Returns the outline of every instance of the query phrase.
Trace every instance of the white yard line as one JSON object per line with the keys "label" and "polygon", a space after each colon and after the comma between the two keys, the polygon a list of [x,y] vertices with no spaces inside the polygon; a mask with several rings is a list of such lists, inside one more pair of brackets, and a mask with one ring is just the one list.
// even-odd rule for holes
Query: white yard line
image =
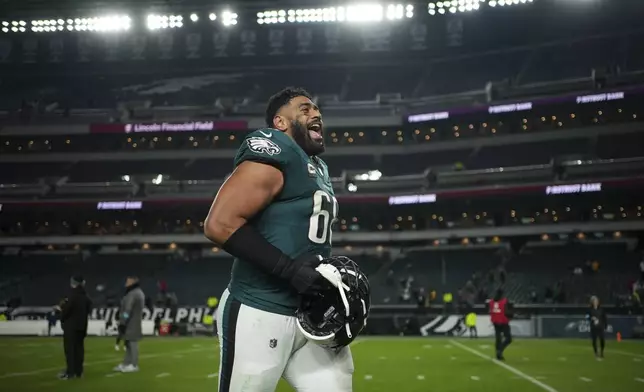
{"label": "white yard line", "polygon": [[644,378],[635,378],[635,382],[636,381],[643,383],[644,383]]}
{"label": "white yard line", "polygon": [[158,378],[162,378],[167,377],[171,375],[170,373],[161,373],[155,376]]}
{"label": "white yard line", "polygon": [[592,379],[585,377],[579,377],[580,380],[586,382],[592,382]]}
{"label": "white yard line", "polygon": [[637,358],[644,359],[644,355],[632,353],[630,352],[618,350],[613,350],[610,349],[606,350],[606,353],[609,354],[613,353],[621,355],[633,357]]}
{"label": "white yard line", "polygon": [[210,374],[206,377],[209,378],[216,378],[218,377],[218,373],[213,373],[211,374]]}
{"label": "white yard line", "polygon": [[[11,373],[1,374],[0,379],[10,378],[15,377],[28,376],[45,373],[49,372],[60,371],[61,367],[57,366],[58,367],[45,368],[32,371],[25,372]],[[201,348],[199,349],[195,349],[175,352],[163,353],[148,354],[140,355],[140,359],[154,358],[168,356],[174,354],[186,354],[203,351],[208,351],[212,348]],[[83,366],[91,366],[114,362],[114,359],[107,360],[87,362]]]}
{"label": "white yard line", "polygon": [[503,362],[495,360],[495,359],[467,346],[460,343],[454,340],[449,340],[452,344],[481,358],[488,360],[497,365],[511,372],[520,377],[545,390],[549,392],[557,392],[557,390],[550,386],[542,382]]}

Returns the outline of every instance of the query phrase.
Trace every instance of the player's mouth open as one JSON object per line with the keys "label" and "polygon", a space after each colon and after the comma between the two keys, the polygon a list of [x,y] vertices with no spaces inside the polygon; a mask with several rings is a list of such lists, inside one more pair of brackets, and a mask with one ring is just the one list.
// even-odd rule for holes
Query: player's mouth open
{"label": "player's mouth open", "polygon": [[322,129],[322,125],[319,123],[313,123],[308,126],[309,135],[313,141],[319,142],[323,142]]}

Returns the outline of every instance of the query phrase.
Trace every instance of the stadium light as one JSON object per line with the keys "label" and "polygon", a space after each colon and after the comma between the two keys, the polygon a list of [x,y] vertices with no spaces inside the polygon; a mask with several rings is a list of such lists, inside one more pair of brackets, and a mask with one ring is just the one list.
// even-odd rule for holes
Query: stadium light
{"label": "stadium light", "polygon": [[196,13],[192,13],[190,16],[191,21],[193,22],[197,22],[199,19],[198,15]]}
{"label": "stadium light", "polygon": [[236,25],[237,23],[238,14],[230,11],[224,11],[222,14],[222,22],[224,26],[229,26]]}
{"label": "stadium light", "polygon": [[147,25],[148,29],[153,30],[172,28],[179,28],[183,27],[183,17],[180,15],[166,15],[150,14],[147,18]]}
{"label": "stadium light", "polygon": [[445,1],[432,2],[428,4],[428,13],[433,16],[438,14],[443,15],[448,12],[452,13],[465,12],[470,12],[479,10],[481,6],[480,4],[485,2],[488,0],[449,0]]}
{"label": "stadium light", "polygon": [[399,20],[413,17],[414,5],[408,4],[393,3],[388,5],[372,4],[362,4],[334,7],[303,9],[275,10],[268,10],[257,13],[257,24],[292,23],[351,22],[376,22],[384,20]]}
{"label": "stadium light", "polygon": [[257,12],[257,24],[266,24],[285,23],[287,14],[285,10],[272,10],[274,11]]}
{"label": "stadium light", "polygon": [[217,17],[215,13],[210,13],[209,15],[209,19],[212,21],[214,21],[218,18]]}
{"label": "stadium light", "polygon": [[12,21],[3,21],[2,24],[2,32],[4,33],[15,32],[15,33],[22,32],[26,32],[26,22],[23,20],[14,20]]}
{"label": "stadium light", "polygon": [[378,170],[372,170],[365,173],[359,174],[355,176],[354,177],[355,180],[368,181],[377,181],[382,177],[382,173]]}
{"label": "stadium light", "polygon": [[502,7],[505,6],[509,6],[521,4],[531,3],[534,1],[532,0],[490,0],[488,4],[491,7],[496,7],[497,5]]}
{"label": "stadium light", "polygon": [[86,31],[109,32],[125,31],[130,29],[131,25],[131,18],[127,15],[109,15],[101,17],[81,18],[69,19],[65,20],[61,19],[41,20],[31,20],[31,32],[51,32],[62,31],[66,29],[69,31]]}

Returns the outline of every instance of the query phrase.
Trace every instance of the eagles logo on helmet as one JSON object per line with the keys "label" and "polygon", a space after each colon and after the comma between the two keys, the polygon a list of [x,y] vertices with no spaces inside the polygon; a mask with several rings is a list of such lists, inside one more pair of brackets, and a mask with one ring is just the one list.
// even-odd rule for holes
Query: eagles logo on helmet
{"label": "eagles logo on helmet", "polygon": [[348,345],[356,338],[366,325],[370,309],[370,285],[367,277],[353,260],[343,256],[339,256],[324,259],[316,269],[330,284],[329,288],[314,296],[304,296],[297,312],[297,326],[306,338],[324,347],[332,349],[338,349]]}

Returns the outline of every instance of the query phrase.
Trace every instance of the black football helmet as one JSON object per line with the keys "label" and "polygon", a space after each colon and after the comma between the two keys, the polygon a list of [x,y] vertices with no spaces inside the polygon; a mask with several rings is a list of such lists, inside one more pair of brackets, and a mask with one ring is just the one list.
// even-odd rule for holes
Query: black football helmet
{"label": "black football helmet", "polygon": [[370,309],[370,285],[367,277],[353,260],[343,256],[338,256],[324,259],[316,269],[330,284],[328,288],[315,295],[303,296],[297,314],[297,326],[306,338],[324,347],[332,349],[338,349],[348,345],[356,338],[366,325]]}

